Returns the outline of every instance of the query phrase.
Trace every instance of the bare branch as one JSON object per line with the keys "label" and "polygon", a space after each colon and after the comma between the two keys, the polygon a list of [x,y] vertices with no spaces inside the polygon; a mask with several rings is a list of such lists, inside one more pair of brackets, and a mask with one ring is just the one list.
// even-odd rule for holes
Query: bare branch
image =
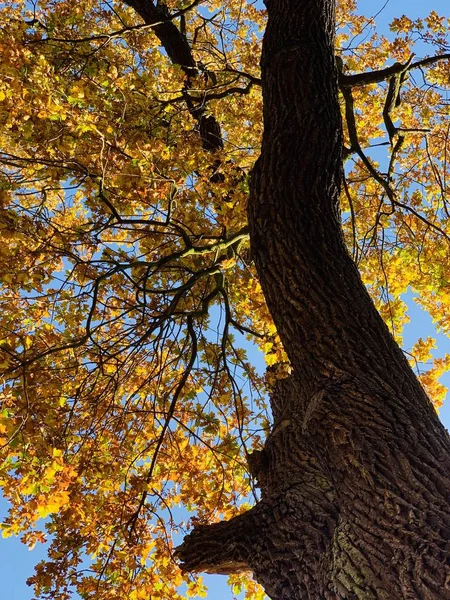
{"label": "bare branch", "polygon": [[406,64],[398,63],[384,69],[362,73],[351,75],[340,73],[339,82],[341,89],[351,87],[362,86],[385,81],[396,75],[422,67],[429,66],[443,60],[450,60],[450,53],[425,58],[415,62],[408,61]]}

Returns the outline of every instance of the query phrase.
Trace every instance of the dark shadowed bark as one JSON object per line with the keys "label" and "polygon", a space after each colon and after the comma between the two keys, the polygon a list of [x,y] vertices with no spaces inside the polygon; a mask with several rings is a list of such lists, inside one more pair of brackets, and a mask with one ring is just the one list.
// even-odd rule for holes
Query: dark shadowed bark
{"label": "dark shadowed bark", "polygon": [[252,249],[263,291],[294,370],[291,377],[278,383],[271,399],[275,423],[263,451],[250,456],[249,466],[261,486],[262,501],[250,511],[230,521],[196,529],[177,551],[185,570],[219,573],[250,569],[272,599],[450,599],[449,559],[450,555],[450,446],[448,436],[402,353],[377,312],[344,245],[339,220],[338,202],[341,179],[342,132],[338,98],[337,71],[334,58],[334,0],[270,0],[268,7],[269,20],[263,43],[262,76],[264,107],[264,134],[261,155],[254,169],[249,210]]}

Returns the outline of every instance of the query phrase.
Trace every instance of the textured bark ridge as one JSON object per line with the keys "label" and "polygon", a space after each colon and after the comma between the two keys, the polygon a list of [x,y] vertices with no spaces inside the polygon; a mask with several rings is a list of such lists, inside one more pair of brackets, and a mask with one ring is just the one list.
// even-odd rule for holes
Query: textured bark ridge
{"label": "textured bark ridge", "polygon": [[337,72],[333,54],[334,4],[332,0],[269,0],[269,20],[263,43],[262,72],[264,107],[264,134],[261,155],[254,169],[249,214],[252,249],[264,294],[293,367],[293,376],[279,383],[271,398],[275,424],[263,451],[250,457],[249,466],[261,486],[262,501],[250,511],[230,521],[195,530],[177,551],[185,570],[219,572],[250,569],[272,599],[362,599],[385,600],[450,598],[450,445],[448,436],[404,357],[374,307],[345,248],[339,223],[338,206],[341,172],[342,134],[337,92]]}

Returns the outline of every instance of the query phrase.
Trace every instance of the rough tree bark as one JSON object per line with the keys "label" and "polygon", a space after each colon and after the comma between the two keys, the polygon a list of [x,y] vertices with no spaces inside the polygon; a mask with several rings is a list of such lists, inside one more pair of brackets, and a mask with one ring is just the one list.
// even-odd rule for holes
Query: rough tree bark
{"label": "rough tree bark", "polygon": [[334,0],[271,0],[267,3],[269,19],[263,42],[262,75],[264,106],[264,134],[261,155],[254,168],[249,213],[252,250],[264,294],[293,367],[293,376],[280,382],[271,397],[275,425],[262,452],[252,454],[248,465],[260,484],[263,498],[252,510],[230,521],[194,529],[177,551],[185,571],[228,573],[250,569],[272,599],[450,599],[450,576],[447,564],[450,554],[450,445],[448,436],[402,353],[374,307],[345,248],[339,223],[338,202],[341,178],[342,133],[338,97],[337,71],[334,56]]}

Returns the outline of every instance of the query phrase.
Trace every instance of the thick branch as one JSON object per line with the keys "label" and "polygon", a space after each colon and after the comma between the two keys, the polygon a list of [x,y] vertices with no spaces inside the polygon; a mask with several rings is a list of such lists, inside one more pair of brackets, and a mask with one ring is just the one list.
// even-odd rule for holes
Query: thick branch
{"label": "thick branch", "polygon": [[171,16],[167,7],[163,4],[156,5],[150,0],[124,0],[126,4],[133,8],[142,18],[147,25],[154,25],[154,31],[167,53],[173,63],[181,66],[187,75],[197,74],[197,66],[192,54],[192,51],[186,38],[171,20]]}
{"label": "thick branch", "polygon": [[255,508],[230,520],[203,526],[196,526],[192,532],[184,538],[183,543],[175,550],[175,556],[181,563],[182,572],[204,572],[216,574],[230,574],[249,570],[249,555],[252,551],[253,541],[257,527],[257,519],[253,516],[257,509]]}
{"label": "thick branch", "polygon": [[[124,0],[124,2],[136,11],[148,25],[154,25],[153,29],[172,62],[182,68],[187,77],[185,100],[189,111],[199,124],[199,130],[205,150],[214,151],[223,148],[223,143],[220,126],[213,115],[206,115],[204,105],[194,104],[188,93],[191,78],[199,74],[197,64],[192,54],[192,50],[186,37],[172,21],[172,16],[165,4],[160,3],[156,5],[150,0]],[[193,2],[192,7],[201,2]]]}

